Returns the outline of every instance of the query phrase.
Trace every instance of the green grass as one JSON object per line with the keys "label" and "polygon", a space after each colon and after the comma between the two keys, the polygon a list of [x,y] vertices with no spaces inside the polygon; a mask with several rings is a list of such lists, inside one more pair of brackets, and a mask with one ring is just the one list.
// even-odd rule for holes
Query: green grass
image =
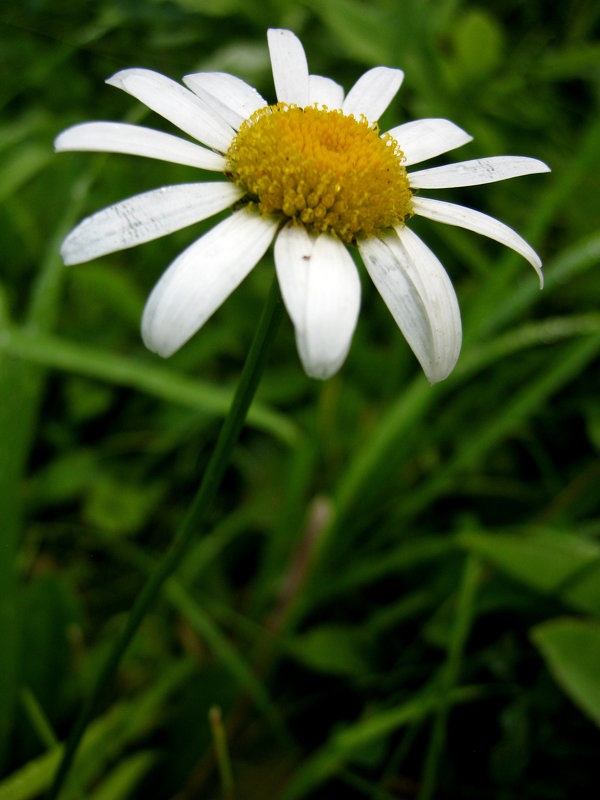
{"label": "green grass", "polygon": [[417,219],[413,227],[441,258],[456,287],[464,325],[464,347],[454,374],[431,388],[364,271],[362,311],[348,359],[337,376],[322,384],[304,376],[287,316],[278,330],[257,395],[208,519],[176,574],[166,582],[105,690],[60,797],[65,799],[224,798],[209,717],[211,708],[221,708],[236,800],[320,798],[546,800],[589,796],[596,784],[599,712],[600,520],[600,311],[599,261],[600,51],[597,4],[373,0],[298,1],[195,0],[11,4],[0,12],[0,494],[0,800],[42,797],[50,786],[62,749],[146,579],[166,552],[204,473],[272,282],[273,263],[268,256],[190,343],[165,363],[144,350],[138,330],[143,301],[166,265],[212,222],[76,267],[64,268],[57,253],[63,237],[81,217],[139,191],[196,178],[187,168],[130,157],[52,153],[52,138],[71,123],[97,119],[138,121],[170,131],[169,125],[102,81],[125,66],[147,66],[175,78],[199,69],[237,73],[273,99],[266,43],[266,27],[290,27],[302,38],[312,72],[331,76],[347,89],[365,69],[378,64],[403,67],[406,81],[382,120],[384,129],[418,117],[447,117],[474,135],[474,141],[447,160],[510,153],[542,158],[553,173],[437,195],[495,215],[524,235],[543,257],[546,287],[541,293],[534,271],[512,251],[464,231]]}

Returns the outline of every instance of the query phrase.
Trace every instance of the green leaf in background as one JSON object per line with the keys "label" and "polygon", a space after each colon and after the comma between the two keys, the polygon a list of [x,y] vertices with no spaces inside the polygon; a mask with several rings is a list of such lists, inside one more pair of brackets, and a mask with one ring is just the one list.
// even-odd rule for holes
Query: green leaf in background
{"label": "green leaf in background", "polygon": [[53,718],[60,709],[61,694],[69,677],[69,667],[72,656],[69,628],[78,621],[78,609],[76,600],[68,583],[58,575],[49,573],[40,575],[25,586],[22,592],[23,657],[22,678],[24,684],[31,690],[46,712]]}
{"label": "green leaf in background", "polygon": [[[108,774],[107,766],[138,741],[148,735],[160,722],[165,702],[175,690],[182,688],[197,672],[197,666],[192,659],[181,659],[175,664],[166,665],[163,671],[152,686],[125,701],[112,706],[110,710],[96,719],[87,732],[82,745],[81,757],[65,791],[65,797],[71,800],[81,797],[81,786],[86,787]],[[62,745],[29,761],[0,783],[0,800],[29,800],[38,796],[48,788],[61,755]]]}
{"label": "green leaf in background", "polygon": [[150,751],[142,751],[126,757],[105,778],[90,797],[90,800],[128,800],[133,794],[136,787],[157,761],[157,753]]}
{"label": "green leaf in background", "polygon": [[200,12],[210,16],[223,17],[231,15],[243,9],[243,0],[175,0],[175,4],[186,11],[195,12]]}
{"label": "green leaf in background", "polygon": [[554,678],[565,692],[584,713],[600,727],[600,622],[565,617],[547,621],[535,627],[531,633],[532,640],[539,650]]}
{"label": "green leaf in background", "polygon": [[298,661],[318,672],[341,676],[360,676],[368,672],[368,662],[365,656],[365,645],[364,640],[356,630],[349,626],[336,626],[332,625],[316,627],[301,635],[296,636],[287,644],[286,648],[294,657]]}
{"label": "green leaf in background", "polygon": [[586,424],[587,430],[590,440],[595,447],[596,451],[600,453],[600,408],[597,403],[591,402],[584,410]]}
{"label": "green leaf in background", "polygon": [[455,24],[453,35],[454,52],[457,70],[466,76],[481,79],[498,67],[501,61],[505,44],[503,31],[492,15],[481,9],[470,9]]}
{"label": "green leaf in background", "polygon": [[106,412],[109,408],[114,399],[114,391],[112,387],[82,378],[73,377],[65,382],[65,399],[68,405],[70,416],[76,421],[87,421]]}
{"label": "green leaf in background", "polygon": [[31,504],[55,504],[67,502],[80,496],[92,483],[97,474],[97,468],[95,453],[88,449],[77,448],[68,451],[36,472],[28,484],[28,499]]}
{"label": "green leaf in background", "polygon": [[[280,797],[280,800],[300,800],[300,798],[311,797],[314,788],[343,768],[345,764],[361,754],[368,747],[406,726],[425,719],[440,707],[440,699],[433,692],[425,691],[392,708],[373,710],[357,721],[338,730],[315,755],[302,764]],[[449,706],[471,701],[477,697],[477,691],[470,687],[463,687],[457,690],[452,691],[447,700]]]}
{"label": "green leaf in background", "polygon": [[21,148],[13,154],[6,165],[0,165],[0,202],[6,202],[12,194],[18,192],[21,187],[35,176],[48,165],[53,156],[49,149],[34,145],[29,145]]}
{"label": "green leaf in background", "polygon": [[[226,413],[233,395],[230,390],[188,377],[160,364],[144,362],[96,348],[87,347],[51,336],[37,337],[13,329],[5,332],[0,345],[0,352],[24,361],[106,381],[119,386],[128,386],[189,407],[221,415]],[[294,442],[299,434],[297,426],[287,417],[266,407],[261,402],[255,402],[249,412],[248,423],[268,430],[288,443]]]}
{"label": "green leaf in background", "polygon": [[83,511],[83,516],[86,522],[103,530],[117,534],[127,534],[135,532],[150,516],[160,500],[164,491],[162,484],[154,483],[138,484],[107,474],[97,476],[90,486]]}
{"label": "green leaf in background", "polygon": [[555,595],[579,610],[600,613],[600,545],[592,539],[554,530],[532,529],[519,534],[503,533],[464,532],[457,536],[458,543],[472,553],[476,553],[492,563],[499,569],[537,591]]}
{"label": "green leaf in background", "polygon": [[20,680],[26,700],[25,708],[28,713],[18,720],[17,735],[12,741],[26,757],[39,752],[40,741],[46,745],[55,744],[54,729],[59,723],[66,699],[72,696],[74,683],[72,633],[78,629],[79,615],[78,603],[68,582],[60,572],[50,573],[35,576],[22,588],[20,601],[22,636]]}

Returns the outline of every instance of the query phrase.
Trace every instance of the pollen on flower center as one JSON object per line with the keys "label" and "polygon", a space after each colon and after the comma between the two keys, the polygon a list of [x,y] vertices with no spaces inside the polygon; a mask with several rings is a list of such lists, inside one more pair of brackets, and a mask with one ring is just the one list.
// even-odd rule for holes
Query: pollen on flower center
{"label": "pollen on flower center", "polygon": [[411,214],[411,195],[406,170],[402,165],[403,154],[395,140],[387,134],[380,137],[378,127],[370,125],[364,116],[360,121],[337,110],[314,107],[301,108],[280,103],[259,110],[243,123],[227,154],[229,172],[233,180],[255,200],[262,214],[278,214],[300,221],[317,232],[334,232],[340,239],[350,242],[361,236],[369,237],[400,223]]}

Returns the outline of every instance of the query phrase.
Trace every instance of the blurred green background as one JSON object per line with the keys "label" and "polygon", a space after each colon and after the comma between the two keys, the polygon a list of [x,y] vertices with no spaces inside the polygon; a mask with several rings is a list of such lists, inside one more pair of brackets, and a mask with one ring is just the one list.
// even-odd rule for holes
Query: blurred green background
{"label": "blurred green background", "polygon": [[518,256],[474,234],[416,219],[413,227],[438,254],[456,285],[466,334],[459,366],[448,380],[431,388],[364,271],[362,311],[350,354],[339,375],[322,384],[302,372],[288,318],[278,332],[259,394],[218,498],[211,524],[145,621],[88,733],[62,797],[97,800],[222,798],[208,714],[213,705],[223,713],[237,799],[317,798],[543,800],[593,796],[600,745],[600,319],[599,306],[600,7],[597,2],[414,0],[194,0],[95,2],[8,1],[0,12],[0,436],[0,800],[38,798],[48,786],[64,739],[142,583],[166,548],[206,463],[264,302],[274,266],[268,257],[189,344],[166,363],[144,350],[138,331],[144,299],[168,262],[213,221],[148,244],[66,270],[56,255],[63,236],[85,214],[152,187],[197,179],[191,169],[121,155],[52,154],[53,137],[72,123],[98,119],[130,120],[169,130],[169,125],[102,81],[120,68],[142,65],[176,78],[201,69],[235,72],[274,100],[265,29],[288,26],[302,38],[312,72],[331,76],[348,88],[365,69],[378,64],[403,67],[406,82],[383,119],[383,129],[417,117],[448,117],[476,137],[456,158],[515,153],[545,159],[554,172],[481,187],[434,194],[495,215],[524,234],[545,260],[546,288],[540,293],[534,271]]}

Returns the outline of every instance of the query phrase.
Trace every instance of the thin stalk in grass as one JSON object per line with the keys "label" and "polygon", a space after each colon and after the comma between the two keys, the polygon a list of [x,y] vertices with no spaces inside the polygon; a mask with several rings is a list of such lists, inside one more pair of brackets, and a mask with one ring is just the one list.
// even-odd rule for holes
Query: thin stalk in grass
{"label": "thin stalk in grass", "polygon": [[274,279],[259,324],[245,362],[235,395],[198,489],[168,551],[151,575],[134,603],[124,627],[115,643],[85,704],[67,740],[63,757],[58,768],[48,796],[49,800],[56,800],[69,772],[83,735],[105,690],[112,681],[122,658],[135,634],[166,581],[180,563],[194,539],[198,536],[221,482],[232,452],[242,430],[248,410],[259,383],[269,349],[283,310],[276,278]]}
{"label": "thin stalk in grass", "polygon": [[51,750],[59,745],[58,741],[48,719],[33,692],[28,686],[24,686],[21,690],[20,697],[21,704],[30,723],[40,742],[47,750]]}
{"label": "thin stalk in grass", "polygon": [[232,770],[227,743],[227,736],[223,722],[221,708],[214,706],[209,710],[209,719],[211,727],[221,782],[223,800],[234,800],[234,783]]}

